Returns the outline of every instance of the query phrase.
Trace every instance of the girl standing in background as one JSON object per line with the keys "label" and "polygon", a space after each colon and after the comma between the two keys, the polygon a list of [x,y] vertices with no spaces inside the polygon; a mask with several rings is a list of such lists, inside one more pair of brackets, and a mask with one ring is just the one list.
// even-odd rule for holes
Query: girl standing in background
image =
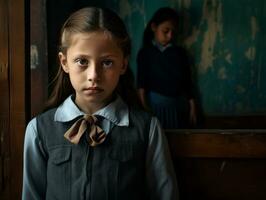
{"label": "girl standing in background", "polygon": [[192,83],[189,60],[185,50],[175,44],[175,39],[178,22],[178,15],[175,10],[165,7],[156,11],[149,23],[148,23],[144,32],[143,41],[143,45],[138,54],[137,61],[138,69],[137,84],[140,98],[143,106],[151,110],[159,119],[163,128],[168,129],[183,128],[187,128],[196,123],[196,111]]}

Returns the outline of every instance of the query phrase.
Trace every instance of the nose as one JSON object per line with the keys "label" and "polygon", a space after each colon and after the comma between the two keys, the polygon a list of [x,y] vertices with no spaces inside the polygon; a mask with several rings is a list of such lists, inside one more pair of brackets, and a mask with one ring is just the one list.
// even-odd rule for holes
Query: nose
{"label": "nose", "polygon": [[91,64],[87,69],[87,77],[88,81],[93,82],[98,82],[100,79],[100,72],[98,66],[97,68],[97,63],[91,63]]}
{"label": "nose", "polygon": [[173,31],[169,31],[167,35],[167,37],[170,41],[172,39],[173,35]]}

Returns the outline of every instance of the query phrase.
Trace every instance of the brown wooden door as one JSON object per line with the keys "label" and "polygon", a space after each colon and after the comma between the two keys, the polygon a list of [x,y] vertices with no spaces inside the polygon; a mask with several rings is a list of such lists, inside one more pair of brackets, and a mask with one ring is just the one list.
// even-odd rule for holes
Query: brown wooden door
{"label": "brown wooden door", "polygon": [[8,175],[9,175],[8,171],[9,159],[10,158],[8,134],[9,132],[9,122],[10,118],[9,103],[9,93],[10,95],[9,86],[9,76],[8,69],[9,65],[8,52],[8,12],[7,5],[6,1],[1,0],[0,3],[0,95],[1,99],[0,108],[0,162],[0,197],[4,199],[8,199],[9,195],[9,187],[7,187]]}
{"label": "brown wooden door", "polygon": [[22,165],[23,145],[25,126],[25,104],[26,100],[25,75],[25,23],[24,0],[1,0],[0,3],[0,96],[1,100],[0,105],[0,200],[6,200],[21,199],[22,175]]}

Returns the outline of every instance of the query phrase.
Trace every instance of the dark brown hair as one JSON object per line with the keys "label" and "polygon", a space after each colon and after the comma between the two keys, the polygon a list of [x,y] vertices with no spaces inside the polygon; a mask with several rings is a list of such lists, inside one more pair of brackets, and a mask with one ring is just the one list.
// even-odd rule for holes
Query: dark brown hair
{"label": "dark brown hair", "polygon": [[153,23],[157,26],[166,21],[172,21],[177,28],[178,23],[178,19],[179,17],[177,12],[173,8],[167,7],[161,7],[163,8],[159,8],[154,14],[148,23],[144,31],[143,38],[143,46],[150,45],[154,36],[154,34],[151,28],[151,24]]}
{"label": "dark brown hair", "polygon": [[[112,11],[108,9],[99,8],[95,7],[86,7],[75,12],[67,19],[63,26],[61,30],[61,42],[60,46],[59,51],[65,54],[71,43],[71,35],[78,33],[86,33],[91,32],[102,31],[106,32],[111,35],[112,39],[113,37],[121,49],[125,57],[129,57],[131,52],[131,44],[129,36],[125,26],[123,22],[119,16]],[[53,89],[49,98],[47,102],[46,110],[55,107],[59,106],[68,96],[75,93],[70,81],[69,75],[63,71],[62,67],[59,67],[57,74],[53,81]],[[128,65],[126,73],[120,76],[119,84],[116,89],[117,93],[121,96],[126,103],[130,105],[135,105],[139,106],[139,100],[134,85],[134,76]]]}

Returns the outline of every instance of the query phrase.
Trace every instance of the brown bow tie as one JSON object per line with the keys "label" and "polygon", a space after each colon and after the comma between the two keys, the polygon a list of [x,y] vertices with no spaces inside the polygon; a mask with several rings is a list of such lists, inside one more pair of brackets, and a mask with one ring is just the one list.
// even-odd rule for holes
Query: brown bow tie
{"label": "brown bow tie", "polygon": [[82,118],[78,120],[73,124],[69,130],[68,129],[64,135],[64,137],[72,143],[77,144],[79,143],[80,139],[87,129],[88,129],[89,141],[89,145],[93,147],[98,145],[104,142],[105,138],[106,138],[106,134],[100,127],[96,125],[97,118],[95,116],[89,115],[84,115],[83,118]]}

